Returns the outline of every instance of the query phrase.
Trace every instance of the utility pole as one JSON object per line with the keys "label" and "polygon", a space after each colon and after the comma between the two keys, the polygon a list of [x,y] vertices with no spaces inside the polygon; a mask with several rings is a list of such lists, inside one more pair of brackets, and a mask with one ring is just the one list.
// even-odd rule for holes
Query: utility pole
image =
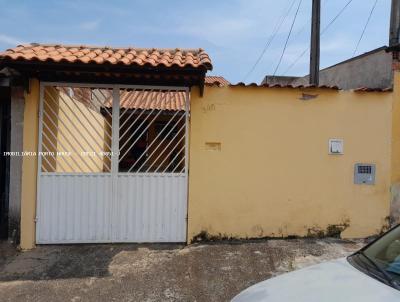
{"label": "utility pole", "polygon": [[312,0],[312,11],[311,34],[311,40],[310,63],[310,70],[309,81],[310,85],[319,86],[319,73],[320,51],[320,18],[321,0]]}
{"label": "utility pole", "polygon": [[392,0],[391,5],[390,27],[389,38],[389,47],[398,45],[400,41],[399,42],[400,28],[400,0]]}

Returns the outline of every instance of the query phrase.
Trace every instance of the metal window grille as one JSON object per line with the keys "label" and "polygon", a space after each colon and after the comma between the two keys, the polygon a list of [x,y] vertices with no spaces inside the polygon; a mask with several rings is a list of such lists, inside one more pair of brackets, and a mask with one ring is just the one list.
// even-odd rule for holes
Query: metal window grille
{"label": "metal window grille", "polygon": [[[133,88],[117,89],[118,97],[114,95],[112,88],[94,88],[86,87],[47,85],[43,90],[41,116],[41,173],[112,173],[112,163],[116,162],[116,172],[123,173],[185,173],[187,162],[187,122],[189,106],[187,90],[162,88],[164,89]],[[117,113],[117,120],[113,121],[114,109]]]}
{"label": "metal window grille", "polygon": [[53,86],[48,86],[44,89],[41,115],[42,127],[41,135],[42,139],[41,146],[41,172],[92,173],[111,172],[111,135],[112,115],[111,108],[108,104],[113,90],[105,89],[73,87]]}
{"label": "metal window grille", "polygon": [[369,165],[365,166],[364,164],[363,166],[359,166],[357,167],[358,169],[358,173],[361,174],[371,174],[372,170],[372,167]]}
{"label": "metal window grille", "polygon": [[186,95],[185,91],[173,90],[133,90],[127,89],[121,91],[120,97],[119,134],[119,172],[136,173],[185,173],[186,143],[186,119],[187,115],[186,104]]}

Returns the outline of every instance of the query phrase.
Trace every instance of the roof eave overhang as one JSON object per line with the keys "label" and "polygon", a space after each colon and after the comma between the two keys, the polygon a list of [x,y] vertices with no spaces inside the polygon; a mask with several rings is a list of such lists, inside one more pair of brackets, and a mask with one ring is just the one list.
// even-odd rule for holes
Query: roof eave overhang
{"label": "roof eave overhang", "polygon": [[199,86],[202,92],[206,72],[212,68],[211,66],[201,66],[197,67],[187,66],[182,67],[178,66],[153,66],[149,65],[139,66],[127,66],[123,64],[92,64],[74,63],[72,64],[61,62],[23,61],[15,60],[0,60],[0,70],[4,68],[9,68],[16,71],[17,75],[13,76],[13,82],[20,82],[21,78],[37,78],[42,81],[76,82],[108,84],[152,85],[177,86],[191,87],[192,86]]}

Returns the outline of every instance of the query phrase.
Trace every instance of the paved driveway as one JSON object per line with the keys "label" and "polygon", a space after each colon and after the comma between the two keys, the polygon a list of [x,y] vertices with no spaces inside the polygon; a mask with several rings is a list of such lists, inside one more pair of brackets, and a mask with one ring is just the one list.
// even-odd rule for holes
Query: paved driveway
{"label": "paved driveway", "polygon": [[2,301],[144,301],[228,301],[241,290],[257,282],[284,272],[329,259],[342,257],[362,246],[362,242],[341,241],[337,240],[295,239],[293,240],[275,240],[235,243],[197,244],[185,247],[180,245],[143,245],[129,244],[97,245],[42,246],[27,252],[12,254],[4,245],[0,245],[3,262],[0,261],[0,296]]}

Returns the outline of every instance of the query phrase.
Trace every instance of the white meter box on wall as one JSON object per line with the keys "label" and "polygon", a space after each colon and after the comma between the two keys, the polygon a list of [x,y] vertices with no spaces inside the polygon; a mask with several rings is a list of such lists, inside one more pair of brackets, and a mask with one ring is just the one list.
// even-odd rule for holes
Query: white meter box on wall
{"label": "white meter box on wall", "polygon": [[344,154],[344,143],[343,139],[329,139],[329,154],[337,155],[341,155]]}
{"label": "white meter box on wall", "polygon": [[356,163],[354,167],[354,182],[355,184],[359,184],[374,185],[375,183],[375,173],[376,169],[375,164],[370,164]]}

